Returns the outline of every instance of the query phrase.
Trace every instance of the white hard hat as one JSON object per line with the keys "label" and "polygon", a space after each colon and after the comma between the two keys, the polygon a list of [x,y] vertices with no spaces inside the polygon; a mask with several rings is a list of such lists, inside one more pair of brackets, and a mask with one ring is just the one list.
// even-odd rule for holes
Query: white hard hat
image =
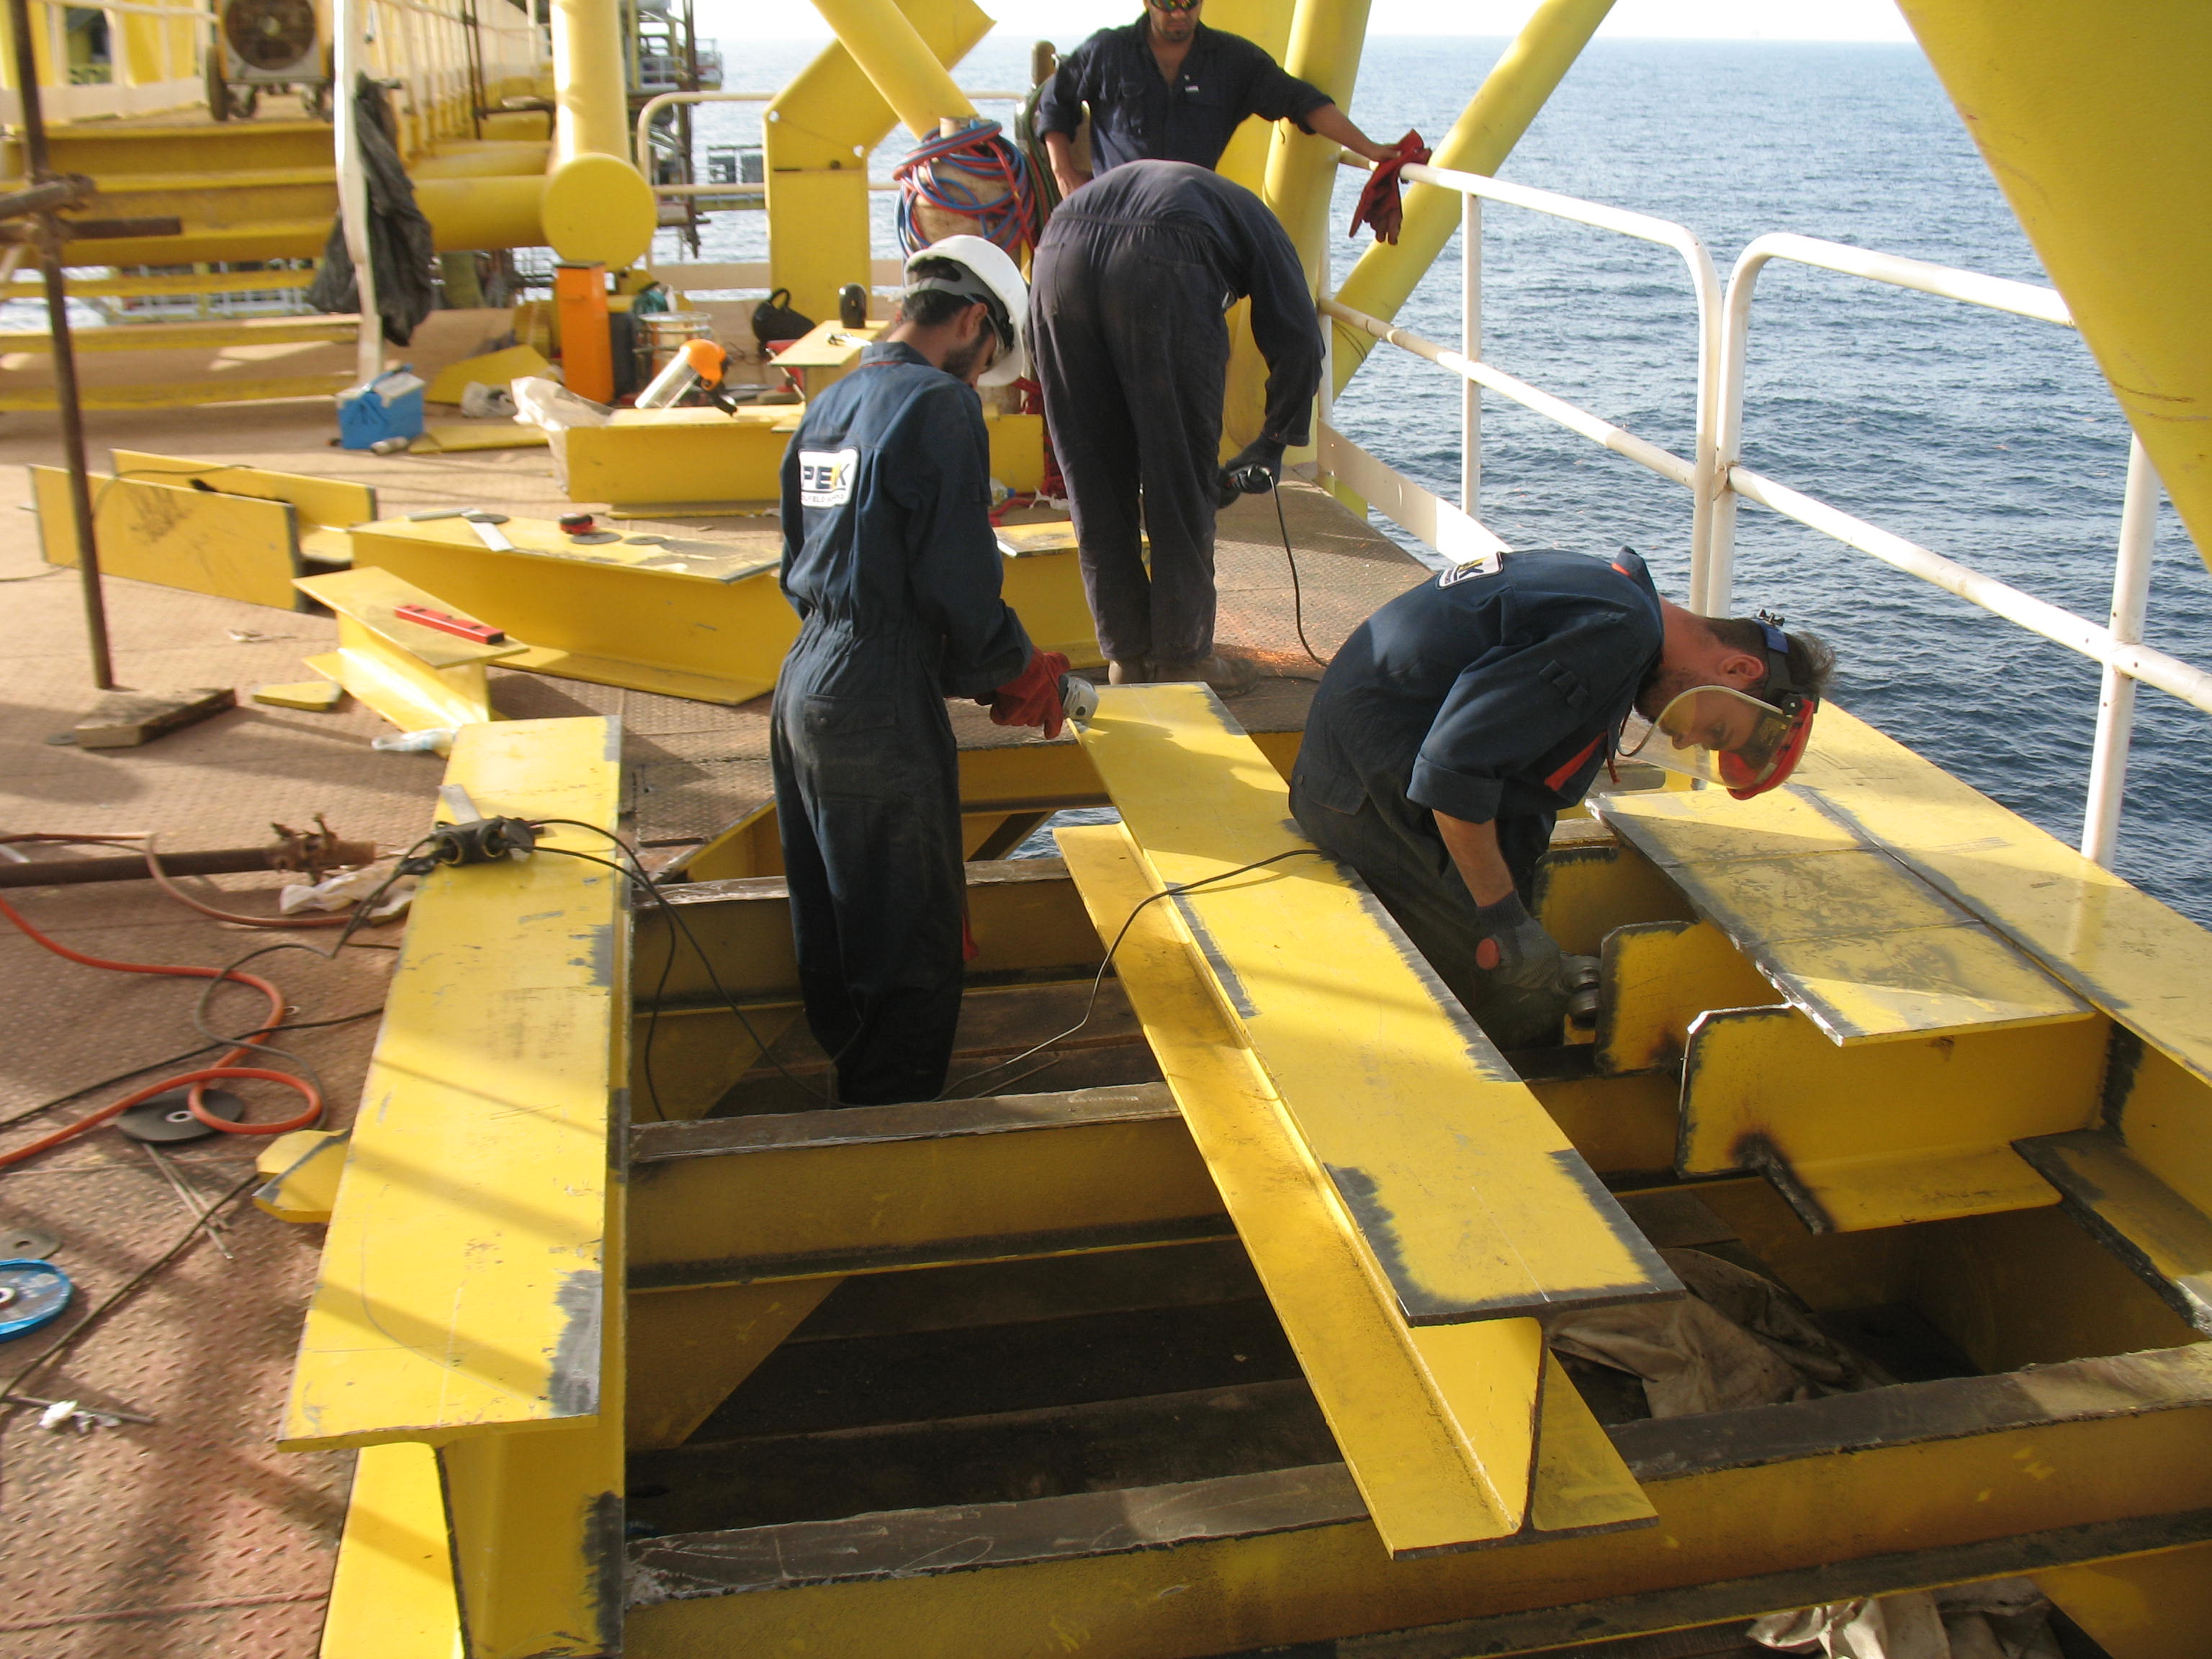
{"label": "white hard hat", "polygon": [[[944,259],[960,265],[975,279],[1002,307],[1013,336],[1010,342],[1002,336],[1000,350],[991,366],[977,380],[978,386],[1002,387],[1028,374],[1027,351],[1029,288],[1014,260],[1000,246],[980,235],[961,234],[947,237],[915,251],[907,258],[905,272],[909,291],[916,288],[963,293],[958,286],[945,279],[915,278],[914,264],[926,259]],[[981,302],[985,297],[981,292],[970,292],[969,296]]]}

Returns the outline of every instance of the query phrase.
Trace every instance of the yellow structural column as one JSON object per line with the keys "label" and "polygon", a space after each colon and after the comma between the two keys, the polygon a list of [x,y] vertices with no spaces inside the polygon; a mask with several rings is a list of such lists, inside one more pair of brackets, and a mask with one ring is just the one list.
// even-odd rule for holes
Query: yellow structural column
{"label": "yellow structural column", "polygon": [[2212,9],[2197,0],[2110,0],[2089,9],[2066,0],[1899,0],[1902,9],[2118,398],[2208,565],[2212,565],[2212,310],[2204,303],[2212,258],[2212,103],[2204,96],[2207,70],[2212,67]]}
{"label": "yellow structural column", "polygon": [[[896,119],[894,110],[844,45],[830,46],[784,88],[765,112],[764,137],[771,283],[791,290],[793,306],[817,319],[835,315],[838,289],[846,283],[871,281],[866,158]],[[992,21],[970,0],[894,0],[896,6],[940,65],[956,63],[988,32]]]}
{"label": "yellow structural column", "polygon": [[972,118],[976,112],[911,21],[891,0],[815,0],[816,7],[900,121],[919,139],[934,133],[940,120]]}
{"label": "yellow structural column", "polygon": [[[1449,132],[1435,149],[1434,166],[1490,175],[1501,165],[1610,10],[1613,0],[1544,0]],[[1417,184],[1406,193],[1401,234],[1396,245],[1371,245],[1338,291],[1346,306],[1385,319],[1392,319],[1462,222],[1461,198],[1455,192]],[[1334,388],[1340,390],[1375,343],[1371,336],[1334,324]]]}
{"label": "yellow structural column", "polygon": [[619,0],[554,0],[552,36],[556,107],[555,154],[560,162],[590,153],[628,158],[629,149],[623,66],[625,59]]}
{"label": "yellow structural column", "polygon": [[[1226,380],[1222,453],[1225,456],[1258,434],[1267,370],[1250,334],[1248,301],[1239,301],[1228,314],[1232,355]],[[1205,17],[1208,26],[1250,39],[1279,62],[1286,59],[1293,23],[1294,0],[1212,0]],[[1279,125],[1253,117],[1242,123],[1217,163],[1217,172],[1258,194],[1263,194],[1269,155]]]}

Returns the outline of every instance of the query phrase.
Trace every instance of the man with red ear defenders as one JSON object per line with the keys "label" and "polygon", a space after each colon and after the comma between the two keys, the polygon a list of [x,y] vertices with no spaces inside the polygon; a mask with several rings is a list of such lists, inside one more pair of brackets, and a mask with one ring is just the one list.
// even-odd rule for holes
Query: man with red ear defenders
{"label": "man with red ear defenders", "polygon": [[1803,752],[1834,656],[1814,635],[1784,632],[1778,618],[1705,618],[1661,598],[1639,556],[1626,550],[1613,562],[1557,551],[1504,552],[1441,574],[1383,606],[1357,629],[1327,671],[1309,714],[1290,797],[1298,823],[1317,845],[1357,871],[1500,1049],[1556,1042],[1570,994],[1568,963],[1527,908],[1557,812],[1578,802],[1614,754],[1627,752],[1749,797],[1782,783]]}

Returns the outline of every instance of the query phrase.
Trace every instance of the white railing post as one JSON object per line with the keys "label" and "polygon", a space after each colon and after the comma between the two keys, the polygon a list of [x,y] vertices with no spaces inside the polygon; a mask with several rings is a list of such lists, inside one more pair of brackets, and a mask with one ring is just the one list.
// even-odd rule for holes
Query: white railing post
{"label": "white railing post", "polygon": [[[1462,355],[1471,362],[1482,361],[1481,325],[1483,258],[1481,203],[1479,197],[1470,192],[1464,196],[1462,234]],[[1462,443],[1461,489],[1461,509],[1471,517],[1478,516],[1481,465],[1481,406],[1480,385],[1471,380],[1462,380]]]}
{"label": "white railing post", "polygon": [[[2113,866],[2130,753],[2136,682],[2118,667],[2108,663],[2104,669],[2081,848],[2082,855],[2107,868]],[[2160,489],[2155,471],[2139,441],[2131,439],[2109,625],[2114,641],[2127,644],[2139,643],[2147,609]]]}

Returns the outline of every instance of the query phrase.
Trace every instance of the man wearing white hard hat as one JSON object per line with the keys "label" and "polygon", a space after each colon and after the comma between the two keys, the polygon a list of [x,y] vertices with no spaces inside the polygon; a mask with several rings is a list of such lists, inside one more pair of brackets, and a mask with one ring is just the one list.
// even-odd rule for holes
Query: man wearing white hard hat
{"label": "man wearing white hard hat", "polygon": [[945,700],[967,696],[992,706],[994,722],[1060,730],[1065,656],[1036,651],[1000,592],[1000,557],[991,521],[988,435],[975,386],[1006,384],[1025,371],[1028,289],[1006,253],[980,237],[955,235],[908,258],[898,322],[864,350],[856,368],[811,401],[781,465],[782,587],[803,623],[777,682],[772,711],[771,754],[799,976],[811,1031],[835,1063],[839,1102],[860,1105],[931,1098],[944,1086],[963,988],[964,880],[955,742]]}

